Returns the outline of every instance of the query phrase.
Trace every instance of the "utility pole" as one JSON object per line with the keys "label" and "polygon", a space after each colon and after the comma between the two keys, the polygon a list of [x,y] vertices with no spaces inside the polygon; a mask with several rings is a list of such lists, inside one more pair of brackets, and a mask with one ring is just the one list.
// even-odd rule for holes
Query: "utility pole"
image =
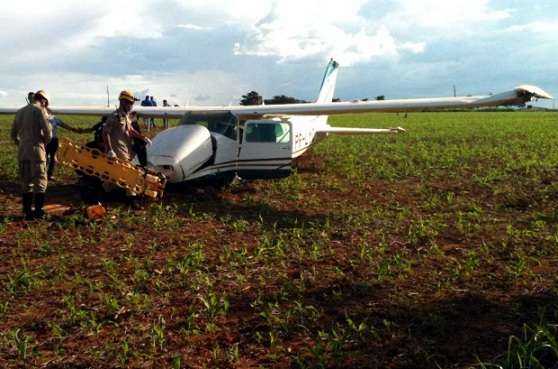
{"label": "utility pole", "polygon": [[453,88],[453,96],[456,97],[456,87],[454,83]]}
{"label": "utility pole", "polygon": [[107,83],[106,87],[107,97],[107,107],[111,108],[110,107],[110,100],[109,87]]}

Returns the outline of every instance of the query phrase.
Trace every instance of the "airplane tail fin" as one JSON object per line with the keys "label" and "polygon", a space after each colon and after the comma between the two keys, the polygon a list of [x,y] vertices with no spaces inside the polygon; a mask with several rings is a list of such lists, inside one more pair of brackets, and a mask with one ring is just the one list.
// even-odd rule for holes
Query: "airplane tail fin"
{"label": "airplane tail fin", "polygon": [[335,61],[331,59],[326,68],[323,80],[320,89],[319,95],[316,103],[323,103],[332,102],[334,94],[335,87],[337,76],[339,64]]}

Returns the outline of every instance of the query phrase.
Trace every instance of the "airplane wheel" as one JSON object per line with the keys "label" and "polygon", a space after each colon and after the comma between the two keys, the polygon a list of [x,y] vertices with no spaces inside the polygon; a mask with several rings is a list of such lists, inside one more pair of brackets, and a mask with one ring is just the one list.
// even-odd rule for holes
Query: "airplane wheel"
{"label": "airplane wheel", "polygon": [[217,177],[214,184],[215,187],[220,188],[226,187],[230,185],[236,178],[236,173],[227,173],[217,176]]}
{"label": "airplane wheel", "polygon": [[83,176],[78,180],[78,184],[80,188],[80,196],[82,200],[86,203],[94,204],[99,202],[102,199],[103,191],[101,186],[102,182],[98,179],[94,177],[87,176]]}

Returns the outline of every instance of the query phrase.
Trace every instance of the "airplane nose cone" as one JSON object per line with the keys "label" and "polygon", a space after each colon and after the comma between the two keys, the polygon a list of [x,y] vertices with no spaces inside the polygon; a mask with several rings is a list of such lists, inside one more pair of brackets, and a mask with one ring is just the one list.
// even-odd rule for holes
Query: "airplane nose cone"
{"label": "airplane nose cone", "polygon": [[210,133],[205,127],[198,125],[183,125],[163,131],[154,138],[152,144],[147,150],[148,163],[157,170],[166,176],[169,182],[178,182],[183,181],[197,169],[209,160],[213,154],[213,150]]}

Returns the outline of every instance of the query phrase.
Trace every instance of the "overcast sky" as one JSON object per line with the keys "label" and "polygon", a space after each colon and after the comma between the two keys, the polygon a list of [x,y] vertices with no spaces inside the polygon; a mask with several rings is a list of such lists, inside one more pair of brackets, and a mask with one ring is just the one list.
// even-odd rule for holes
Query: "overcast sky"
{"label": "overcast sky", "polygon": [[511,89],[520,84],[534,84],[558,96],[558,21],[556,0],[527,1],[523,0],[370,0],[247,0],[179,0],[95,1],[27,0],[3,6],[0,15],[0,106],[20,105],[28,91],[43,88],[49,92],[54,105],[106,103],[106,90],[108,84],[113,104],[119,90],[126,88],[140,95],[148,94],[180,104],[236,104],[242,94],[254,89],[267,98],[280,94],[311,100],[316,98],[324,69],[330,57],[336,59],[341,66],[335,95],[344,100],[384,95],[388,98],[451,96],[455,84],[458,95],[494,93]]}

